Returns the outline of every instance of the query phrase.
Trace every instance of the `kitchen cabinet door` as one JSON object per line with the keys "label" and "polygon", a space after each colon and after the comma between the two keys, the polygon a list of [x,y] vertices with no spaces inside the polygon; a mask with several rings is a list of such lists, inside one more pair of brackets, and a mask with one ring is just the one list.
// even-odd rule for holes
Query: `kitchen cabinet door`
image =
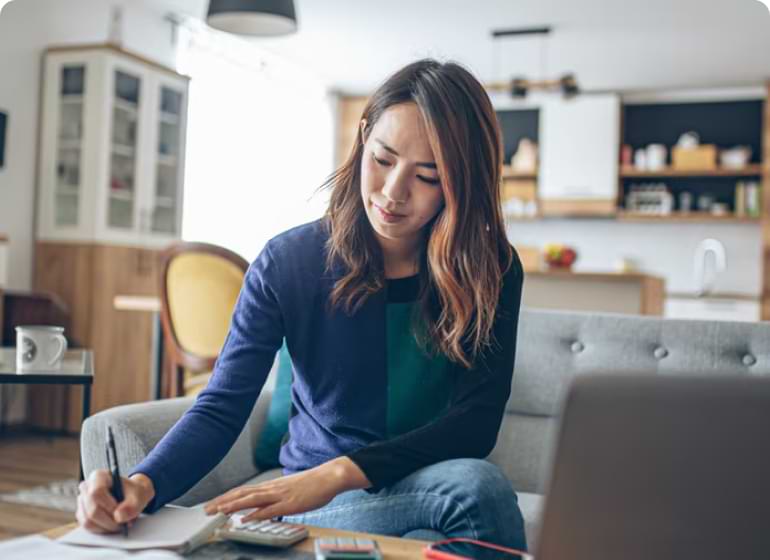
{"label": "kitchen cabinet door", "polygon": [[620,100],[616,94],[587,95],[570,99],[554,98],[544,102],[540,112],[541,166],[539,196],[547,209],[548,201],[607,201],[612,208],[616,204],[618,175]]}

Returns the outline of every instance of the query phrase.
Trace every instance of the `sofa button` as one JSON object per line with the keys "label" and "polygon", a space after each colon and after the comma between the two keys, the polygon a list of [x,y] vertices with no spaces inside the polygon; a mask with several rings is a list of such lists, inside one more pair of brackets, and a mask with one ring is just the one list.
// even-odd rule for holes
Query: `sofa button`
{"label": "sofa button", "polygon": [[754,356],[750,354],[746,354],[742,359],[742,363],[746,366],[751,366],[755,365],[757,361],[755,357]]}
{"label": "sofa button", "polygon": [[572,352],[575,353],[579,353],[583,351],[585,347],[584,348],[584,344],[578,341],[576,341],[572,343],[571,348]]}
{"label": "sofa button", "polygon": [[664,358],[668,356],[668,352],[667,348],[659,347],[654,350],[654,357],[659,360]]}

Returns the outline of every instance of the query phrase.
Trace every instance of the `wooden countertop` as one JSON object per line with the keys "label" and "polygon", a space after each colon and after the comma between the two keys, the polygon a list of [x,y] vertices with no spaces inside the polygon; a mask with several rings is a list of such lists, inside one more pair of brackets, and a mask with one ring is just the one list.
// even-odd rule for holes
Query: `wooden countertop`
{"label": "wooden countertop", "polygon": [[662,279],[661,277],[642,272],[585,272],[566,270],[551,269],[549,270],[533,270],[525,271],[525,276],[535,276],[559,278],[572,279],[580,281],[584,280],[597,281],[616,281],[620,282],[637,281],[652,279]]}

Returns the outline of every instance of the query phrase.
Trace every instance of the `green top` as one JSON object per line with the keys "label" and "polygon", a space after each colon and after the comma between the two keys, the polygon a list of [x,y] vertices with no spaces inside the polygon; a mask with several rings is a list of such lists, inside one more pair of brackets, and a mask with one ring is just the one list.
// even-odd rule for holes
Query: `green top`
{"label": "green top", "polygon": [[414,335],[412,324],[412,315],[416,302],[387,303],[387,431],[389,437],[399,435],[423,426],[438,417],[448,407],[454,387],[454,377],[450,376],[452,369],[448,360],[443,355],[431,356],[421,349]]}

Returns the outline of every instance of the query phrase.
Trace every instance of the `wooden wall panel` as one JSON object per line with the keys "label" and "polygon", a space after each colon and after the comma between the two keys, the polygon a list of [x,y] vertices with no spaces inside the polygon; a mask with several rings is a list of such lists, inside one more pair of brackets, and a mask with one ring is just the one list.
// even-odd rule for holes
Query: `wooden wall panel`
{"label": "wooden wall panel", "polygon": [[123,247],[96,246],[94,250],[94,278],[99,280],[94,284],[92,322],[93,326],[91,341],[94,352],[95,377],[93,391],[93,412],[123,404],[145,401],[150,399],[150,376],[152,345],[152,316],[147,313],[115,310],[113,302],[115,295],[124,294],[153,296],[158,294],[157,265],[157,252],[152,250]]}
{"label": "wooden wall panel", "polygon": [[341,96],[338,105],[336,138],[335,157],[336,167],[341,166],[347,158],[353,145],[354,140],[359,130],[359,125],[362,113],[369,98],[365,96]]}
{"label": "wooden wall panel", "polygon": [[[158,296],[158,251],[140,248],[42,242],[37,244],[35,263],[35,289],[53,292],[63,299],[70,309],[71,327],[67,335],[70,341],[93,350],[95,378],[92,390],[92,413],[117,405],[150,400],[150,382],[152,339],[152,318],[150,314],[115,310],[113,301],[117,294]],[[35,387],[28,396],[28,423],[33,427],[49,430],[65,429],[70,432],[80,431],[82,387],[73,387]]]}
{"label": "wooden wall panel", "polygon": [[663,316],[665,309],[665,279],[658,277],[647,276],[641,281],[642,292],[640,314],[644,315]]}
{"label": "wooden wall panel", "polygon": [[[36,246],[35,259],[34,290],[55,293],[68,305],[70,316],[70,328],[65,334],[71,346],[88,347],[90,338],[93,256],[92,246],[83,244],[68,244],[39,242]],[[82,401],[82,387],[48,386],[29,387],[27,394],[27,422],[33,427],[46,430],[64,430],[74,432],[79,430]]]}

